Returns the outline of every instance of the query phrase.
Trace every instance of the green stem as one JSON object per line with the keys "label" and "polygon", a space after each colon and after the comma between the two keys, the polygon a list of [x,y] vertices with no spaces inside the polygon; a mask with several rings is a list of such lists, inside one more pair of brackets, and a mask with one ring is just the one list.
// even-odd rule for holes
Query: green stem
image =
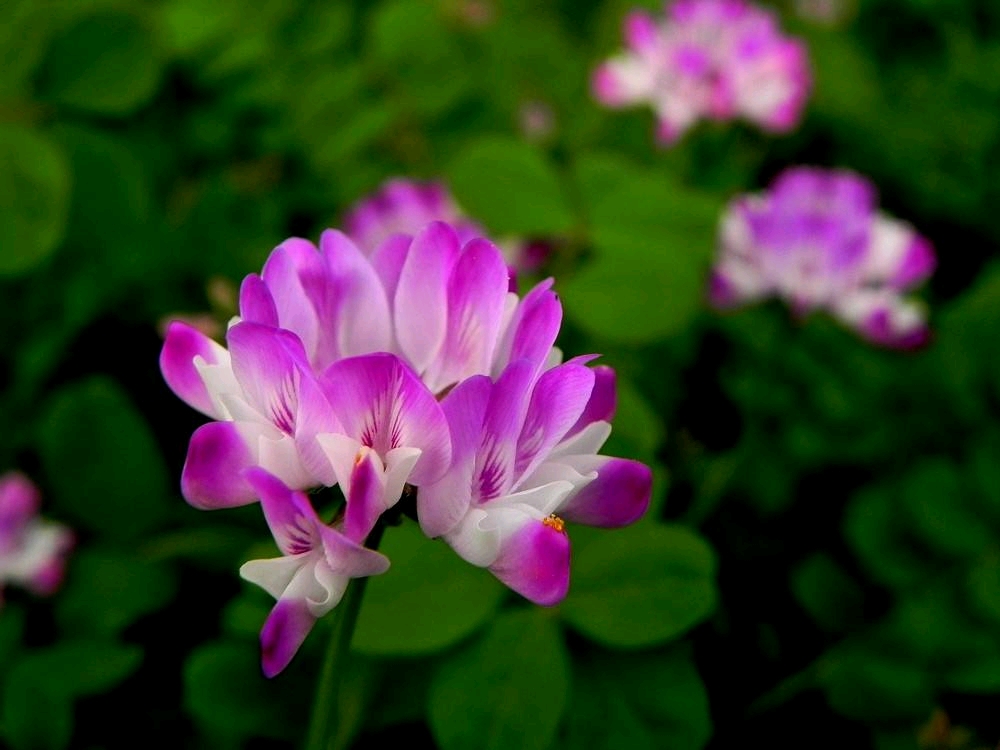
{"label": "green stem", "polygon": [[[341,601],[335,610],[332,628],[316,691],[305,748],[309,750],[327,750],[337,732],[337,723],[334,719],[339,713],[341,675],[344,671],[357,618],[359,613],[367,578],[357,578],[350,581]],[[367,540],[367,547],[377,549],[385,526],[379,522]]]}

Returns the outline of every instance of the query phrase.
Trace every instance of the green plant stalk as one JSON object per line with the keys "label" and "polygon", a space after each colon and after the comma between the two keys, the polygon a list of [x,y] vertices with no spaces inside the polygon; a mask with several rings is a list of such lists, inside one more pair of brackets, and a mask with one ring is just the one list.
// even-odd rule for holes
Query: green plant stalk
{"label": "green plant stalk", "polygon": [[[350,581],[339,605],[334,611],[334,619],[316,690],[305,747],[306,750],[329,750],[333,739],[337,734],[341,700],[340,694],[341,676],[345,668],[366,584],[368,578],[358,578]],[[384,524],[379,522],[365,544],[371,549],[377,549],[384,530]]]}

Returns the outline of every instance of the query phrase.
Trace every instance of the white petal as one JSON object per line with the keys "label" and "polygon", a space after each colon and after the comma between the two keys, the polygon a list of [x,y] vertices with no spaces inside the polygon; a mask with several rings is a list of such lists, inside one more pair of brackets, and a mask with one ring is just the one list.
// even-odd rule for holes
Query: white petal
{"label": "white petal", "polygon": [[309,564],[309,559],[312,555],[311,551],[292,556],[248,561],[242,565],[239,571],[241,578],[261,587],[276,599],[281,598],[300,569]]}

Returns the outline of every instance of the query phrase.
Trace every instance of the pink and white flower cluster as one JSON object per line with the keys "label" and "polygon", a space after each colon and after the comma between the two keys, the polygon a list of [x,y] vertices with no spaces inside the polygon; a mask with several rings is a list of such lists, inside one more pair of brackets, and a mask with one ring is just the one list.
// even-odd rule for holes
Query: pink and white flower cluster
{"label": "pink and white flower cluster", "polygon": [[911,347],[926,342],[928,331],[924,309],[920,303],[903,296],[928,278],[936,267],[932,244],[907,223],[892,218],[877,210],[877,194],[871,182],[853,172],[794,166],[778,176],[766,193],[740,196],[730,204],[721,222],[720,251],[713,275],[710,296],[717,307],[730,307],[772,296],[782,298],[800,315],[820,308],[859,332],[864,338],[889,347]]}
{"label": "pink and white flower cluster", "polygon": [[[162,374],[177,395],[213,420],[194,432],[182,476],[182,494],[197,508],[224,508],[260,501],[282,556],[245,563],[240,573],[279,599],[262,632],[264,671],[270,676],[285,668],[316,620],[337,605],[350,578],[382,573],[390,562],[363,545],[384,512],[413,495],[419,524],[428,537],[441,537],[469,562],[486,568],[529,600],[549,606],[564,598],[569,585],[569,548],[565,520],[613,528],[640,518],[650,501],[651,473],[642,463],[597,454],[608,436],[615,403],[614,373],[607,366],[588,367],[591,356],[565,362],[554,344],[561,324],[562,308],[548,279],[521,297],[509,290],[508,268],[498,248],[466,227],[433,221],[412,234],[371,234],[367,248],[339,231],[324,231],[317,247],[303,239],[289,239],[273,251],[260,274],[248,275],[241,287],[239,316],[230,324],[223,347],[181,321],[170,325],[161,356]],[[320,518],[304,490],[337,485],[347,501],[330,524]],[[357,238],[364,222],[355,216],[348,223]]]}
{"label": "pink and white flower cluster", "polygon": [[4,587],[11,582],[39,595],[49,595],[55,592],[62,583],[66,557],[73,544],[73,532],[59,524],[38,518],[40,495],[36,486],[25,476],[16,472],[9,472],[0,477],[0,605]]}
{"label": "pink and white flower cluster", "polygon": [[806,48],[801,41],[782,35],[774,13],[742,0],[678,0],[667,4],[665,19],[658,21],[640,9],[628,14],[623,28],[627,50],[602,64],[594,73],[592,86],[595,97],[606,106],[620,108],[646,103],[653,107],[658,119],[657,139],[666,146],[673,143],[701,119],[721,121],[744,118],[771,132],[786,132],[797,126],[812,84]]}
{"label": "pink and white flower cluster", "polygon": [[[464,215],[445,185],[440,182],[419,182],[397,177],[385,182],[375,193],[360,200],[349,209],[344,218],[345,231],[366,254],[370,255],[384,242],[395,233],[414,234],[432,221],[447,222],[457,231],[462,242],[487,235],[485,230],[476,222]],[[497,243],[513,273],[537,271],[552,250],[547,242],[509,238]]]}

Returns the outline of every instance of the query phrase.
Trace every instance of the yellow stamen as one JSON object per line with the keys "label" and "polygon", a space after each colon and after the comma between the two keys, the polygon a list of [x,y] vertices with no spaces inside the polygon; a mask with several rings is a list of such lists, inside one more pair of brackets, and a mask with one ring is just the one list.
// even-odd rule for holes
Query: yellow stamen
{"label": "yellow stamen", "polygon": [[565,524],[564,520],[554,514],[553,514],[541,520],[543,524],[559,532],[565,532]]}

